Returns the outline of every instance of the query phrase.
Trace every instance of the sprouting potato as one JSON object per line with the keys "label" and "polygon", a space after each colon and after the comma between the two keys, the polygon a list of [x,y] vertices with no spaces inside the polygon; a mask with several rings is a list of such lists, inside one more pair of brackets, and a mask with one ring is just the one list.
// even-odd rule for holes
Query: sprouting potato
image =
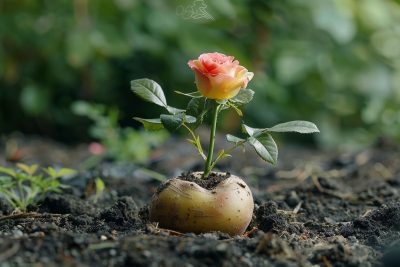
{"label": "sprouting potato", "polygon": [[[251,220],[254,206],[252,194],[249,188],[242,179],[233,175],[220,183],[214,188],[210,190],[203,188],[195,183],[176,178],[168,180],[154,196],[150,208],[150,221],[159,223],[159,227],[171,229],[183,232],[203,233],[213,231],[219,231],[233,235],[239,235],[244,233]],[[200,177],[202,173],[193,173]]]}

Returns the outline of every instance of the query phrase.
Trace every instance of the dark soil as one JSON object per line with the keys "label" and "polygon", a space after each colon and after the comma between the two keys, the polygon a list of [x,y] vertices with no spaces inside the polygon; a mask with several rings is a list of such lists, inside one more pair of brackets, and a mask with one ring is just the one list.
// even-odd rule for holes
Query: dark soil
{"label": "dark soil", "polygon": [[[188,266],[400,266],[400,150],[396,146],[382,143],[355,153],[329,153],[293,148],[281,148],[278,166],[273,167],[264,163],[252,152],[236,153],[232,159],[223,162],[217,169],[241,176],[251,188],[255,199],[255,209],[253,219],[245,235],[232,237],[222,233],[206,233],[198,235],[166,230],[146,221],[146,205],[160,183],[152,178],[132,164],[104,162],[91,171],[84,171],[77,177],[62,182],[72,186],[62,194],[48,195],[39,205],[30,207],[30,213],[13,215],[11,207],[0,199],[0,266]],[[179,140],[173,140],[155,152],[147,167],[173,177],[187,170],[201,170],[202,166],[191,147]],[[51,151],[61,158],[79,158],[73,153],[85,154],[80,146],[79,153],[50,142]],[[93,181],[99,176],[106,182],[106,192],[99,197],[94,194]],[[40,160],[31,155],[24,158],[27,162],[50,162],[52,157],[50,152]],[[69,167],[80,167],[79,162],[69,165],[60,160],[59,164]],[[0,151],[0,165],[10,164],[5,161],[3,151]],[[35,145],[25,140],[26,150]]]}
{"label": "dark soil", "polygon": [[218,184],[227,179],[232,175],[228,172],[224,173],[220,173],[212,172],[208,175],[207,179],[199,179],[199,176],[194,174],[190,172],[186,172],[178,176],[179,179],[186,181],[193,182],[206,189],[211,190],[215,188]]}

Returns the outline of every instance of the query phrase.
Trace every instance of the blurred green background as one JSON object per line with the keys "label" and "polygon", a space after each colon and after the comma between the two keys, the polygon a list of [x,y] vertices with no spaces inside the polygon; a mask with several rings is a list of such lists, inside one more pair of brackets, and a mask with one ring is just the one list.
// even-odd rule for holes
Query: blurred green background
{"label": "blurred green background", "polygon": [[[119,125],[139,127],[131,118],[135,116],[156,117],[160,110],[136,98],[130,90],[129,81],[136,78],[150,77],[162,85],[172,106],[185,107],[187,99],[174,94],[172,90],[195,91],[194,76],[187,66],[187,61],[204,52],[220,52],[235,56],[247,68],[256,74],[249,87],[256,91],[255,100],[247,106],[245,113],[247,125],[265,127],[280,122],[299,119],[314,121],[319,127],[322,134],[305,137],[287,134],[286,139],[296,142],[314,142],[324,148],[351,148],[364,146],[383,136],[400,140],[400,2],[393,0],[291,0],[282,1],[260,0],[229,0],[207,1],[191,0],[173,1],[151,0],[0,0],[0,135],[16,131],[39,134],[68,142],[78,142],[86,139],[90,121],[73,113],[70,106],[78,99],[118,108],[120,115]],[[236,118],[226,115],[223,129],[235,130],[238,126]]]}

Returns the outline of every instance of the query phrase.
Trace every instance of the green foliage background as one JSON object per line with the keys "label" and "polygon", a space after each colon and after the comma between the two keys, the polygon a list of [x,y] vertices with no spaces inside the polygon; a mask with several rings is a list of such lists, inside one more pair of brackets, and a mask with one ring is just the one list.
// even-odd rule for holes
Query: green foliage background
{"label": "green foliage background", "polygon": [[[309,141],[313,138],[324,147],[357,147],[373,142],[378,136],[388,136],[400,140],[400,3],[394,0],[290,0],[282,1],[260,0],[231,0],[205,1],[207,11],[214,19],[199,18],[199,9],[189,12],[196,0],[167,1],[157,0],[1,0],[0,5],[0,132],[4,133],[17,130],[43,134],[67,141],[84,139],[82,128],[88,123],[71,112],[71,104],[78,99],[98,102],[119,107],[124,117],[121,124],[133,126],[132,116],[153,117],[159,111],[140,101],[129,90],[129,80],[148,76],[162,85],[171,104],[184,108],[187,99],[173,94],[173,90],[194,91],[193,75],[187,66],[187,61],[206,51],[217,51],[233,55],[245,66],[256,74],[249,86],[256,91],[255,100],[246,108],[246,122],[255,127],[267,127],[279,122],[300,119],[314,121],[320,128],[321,134],[297,141]],[[225,116],[224,128],[236,128],[229,116]]]}

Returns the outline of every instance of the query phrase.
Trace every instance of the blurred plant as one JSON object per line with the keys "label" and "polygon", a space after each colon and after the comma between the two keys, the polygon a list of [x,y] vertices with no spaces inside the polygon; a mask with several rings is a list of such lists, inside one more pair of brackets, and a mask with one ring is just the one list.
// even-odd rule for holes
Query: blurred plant
{"label": "blurred plant", "polygon": [[[323,134],[317,136],[319,143],[325,147],[336,148],[354,148],[367,145],[375,141],[378,136],[389,136],[400,140],[400,113],[398,107],[400,103],[400,51],[397,45],[400,41],[400,36],[396,28],[399,24],[400,5],[398,1],[377,1],[337,0],[321,1],[317,0],[303,1],[253,1],[255,9],[252,25],[257,26],[259,39],[265,41],[257,44],[264,47],[257,49],[259,68],[268,70],[268,76],[257,75],[261,79],[254,81],[260,86],[267,85],[264,91],[264,98],[255,99],[259,104],[251,107],[254,111],[261,110],[266,103],[270,106],[269,113],[252,112],[256,121],[260,123],[266,120],[274,120],[296,116],[304,116],[317,122]],[[254,35],[250,33],[243,38],[249,38]],[[262,63],[263,58],[267,63],[264,67]]]}
{"label": "blurred plant", "polygon": [[[207,11],[215,20],[188,20],[177,14],[177,7],[190,5],[196,1],[188,0],[160,1],[156,0],[139,1],[135,0],[61,1],[2,0],[0,4],[0,108],[0,131],[12,131],[16,129],[39,132],[70,140],[83,137],[82,131],[76,126],[76,119],[69,109],[72,102],[79,98],[108,104],[113,103],[131,115],[138,109],[144,110],[141,116],[150,117],[156,115],[157,111],[141,109],[144,105],[137,99],[129,98],[124,81],[144,76],[162,82],[165,88],[188,88],[192,83],[191,74],[183,67],[186,59],[205,51],[219,51],[232,54],[257,74],[252,87],[259,93],[250,109],[252,123],[260,125],[267,123],[271,124],[296,117],[314,121],[320,126],[322,134],[316,137],[322,146],[343,147],[366,145],[382,135],[400,139],[400,62],[399,42],[400,4],[398,0],[338,0],[280,1],[258,0],[230,0],[207,1]],[[180,106],[179,99],[166,92],[172,105]],[[268,111],[259,112],[265,105],[269,106]]]}
{"label": "blurred plant", "polygon": [[164,142],[168,136],[167,131],[162,131],[150,133],[129,128],[121,128],[118,123],[119,114],[117,108],[107,108],[106,106],[99,104],[94,104],[81,101],[78,101],[73,104],[72,109],[76,115],[84,116],[94,121],[94,123],[90,128],[90,136],[100,141],[101,144],[95,143],[90,144],[90,148],[93,154],[101,158],[105,156],[117,161],[121,161],[141,163],[145,163],[149,158],[152,147],[157,146]]}
{"label": "blurred plant", "polygon": [[76,171],[71,169],[64,168],[57,170],[51,167],[45,168],[44,167],[40,173],[38,173],[39,166],[37,164],[29,166],[18,162],[16,170],[0,166],[0,197],[2,197],[6,200],[16,209],[25,212],[28,206],[36,203],[42,199],[47,192],[53,192],[60,193],[63,186],[58,179],[63,176],[75,175]]}

